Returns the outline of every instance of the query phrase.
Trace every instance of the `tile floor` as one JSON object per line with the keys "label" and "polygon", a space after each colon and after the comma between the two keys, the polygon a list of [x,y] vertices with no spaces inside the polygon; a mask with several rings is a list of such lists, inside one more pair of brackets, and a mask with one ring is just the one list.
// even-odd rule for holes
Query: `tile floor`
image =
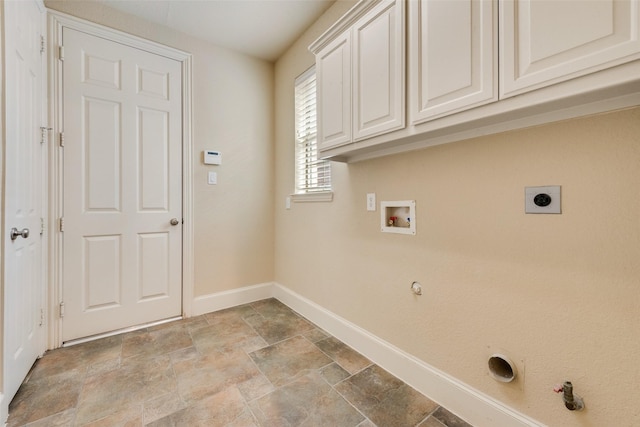
{"label": "tile floor", "polygon": [[8,426],[212,426],[246,427],[250,426],[369,427],[373,426],[470,427],[466,423],[298,315],[274,298],[192,318],[165,324],[48,352],[37,362],[10,405]]}

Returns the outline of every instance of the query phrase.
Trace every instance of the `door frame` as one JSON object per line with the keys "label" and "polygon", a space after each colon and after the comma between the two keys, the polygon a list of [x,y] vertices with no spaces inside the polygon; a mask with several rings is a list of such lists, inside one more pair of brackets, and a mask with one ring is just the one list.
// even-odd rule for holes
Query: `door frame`
{"label": "door frame", "polygon": [[62,301],[63,249],[62,234],[59,230],[59,221],[62,215],[63,201],[63,158],[59,142],[59,136],[62,129],[63,118],[62,113],[62,64],[59,58],[63,27],[65,27],[179,61],[182,65],[182,181],[183,198],[182,203],[183,217],[182,252],[182,317],[188,317],[192,315],[194,288],[194,249],[193,174],[192,105],[192,55],[189,53],[59,12],[49,10],[48,19],[49,108],[49,119],[52,135],[49,156],[49,178],[48,229],[51,230],[49,239],[48,302],[48,349],[59,348],[62,344],[62,319],[60,315],[60,305]]}

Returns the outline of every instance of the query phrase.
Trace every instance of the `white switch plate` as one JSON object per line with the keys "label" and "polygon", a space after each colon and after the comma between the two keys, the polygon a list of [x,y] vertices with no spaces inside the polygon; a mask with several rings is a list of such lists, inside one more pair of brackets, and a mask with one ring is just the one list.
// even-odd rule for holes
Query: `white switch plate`
{"label": "white switch plate", "polygon": [[208,172],[208,184],[211,185],[216,185],[217,183],[217,173],[215,172]]}
{"label": "white switch plate", "polygon": [[376,194],[374,193],[367,193],[367,211],[375,211],[376,209]]}
{"label": "white switch plate", "polygon": [[291,197],[286,197],[285,202],[285,208],[288,209],[286,210],[291,209]]}
{"label": "white switch plate", "polygon": [[[525,187],[525,213],[530,214],[561,214],[561,186],[541,186],[539,187]],[[539,195],[545,195],[549,196],[550,200],[549,204],[545,206],[540,206],[535,203],[535,198]]]}

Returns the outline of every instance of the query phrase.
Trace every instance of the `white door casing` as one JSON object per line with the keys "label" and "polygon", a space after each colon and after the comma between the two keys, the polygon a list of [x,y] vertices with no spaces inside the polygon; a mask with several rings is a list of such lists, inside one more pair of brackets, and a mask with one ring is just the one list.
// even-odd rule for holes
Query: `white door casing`
{"label": "white door casing", "polygon": [[67,341],[182,315],[182,93],[181,62],[68,28],[63,28],[64,59],[63,64],[64,193],[63,200],[63,293],[64,311],[62,340]]}
{"label": "white door casing", "polygon": [[6,103],[5,107],[6,145],[5,157],[4,220],[4,308],[3,331],[4,342],[3,359],[4,396],[3,409],[14,396],[32,365],[45,348],[44,304],[46,289],[44,285],[45,267],[43,256],[44,237],[43,198],[46,134],[44,123],[44,71],[43,66],[44,6],[35,1],[4,1]]}

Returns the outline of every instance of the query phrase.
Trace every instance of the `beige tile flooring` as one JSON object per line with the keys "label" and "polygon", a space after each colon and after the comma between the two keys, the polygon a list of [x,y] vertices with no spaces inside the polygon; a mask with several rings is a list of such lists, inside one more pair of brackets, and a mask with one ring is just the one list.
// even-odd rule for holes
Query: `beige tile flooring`
{"label": "beige tile flooring", "polygon": [[367,427],[376,426],[465,427],[469,425],[303,318],[275,299],[267,299],[250,304],[48,352],[37,362],[10,405],[8,426],[213,426],[246,427],[252,426]]}

